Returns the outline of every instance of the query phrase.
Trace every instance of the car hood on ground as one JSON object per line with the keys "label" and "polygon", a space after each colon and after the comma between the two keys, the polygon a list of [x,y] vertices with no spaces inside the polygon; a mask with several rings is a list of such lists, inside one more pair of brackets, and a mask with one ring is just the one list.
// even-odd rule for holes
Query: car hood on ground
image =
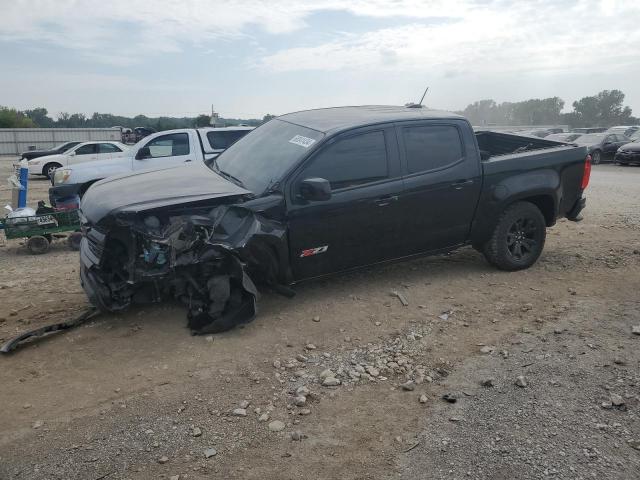
{"label": "car hood on ground", "polygon": [[625,151],[640,152],[640,142],[633,142],[622,145],[619,150]]}
{"label": "car hood on ground", "polygon": [[96,225],[110,215],[121,213],[135,213],[157,208],[232,196],[251,194],[251,192],[220,176],[200,163],[188,166],[183,165],[157,170],[148,170],[133,174],[111,177],[93,184],[84,196],[80,207],[83,215],[91,224]]}

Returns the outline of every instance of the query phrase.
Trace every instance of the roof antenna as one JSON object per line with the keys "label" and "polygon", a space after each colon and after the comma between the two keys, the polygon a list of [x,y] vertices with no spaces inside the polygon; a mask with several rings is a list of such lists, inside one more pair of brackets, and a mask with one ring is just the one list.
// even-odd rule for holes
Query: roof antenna
{"label": "roof antenna", "polygon": [[422,104],[425,97],[429,89],[429,86],[427,86],[419,103],[418,104],[412,103],[410,103],[406,104],[406,107],[411,108],[423,108],[423,106]]}

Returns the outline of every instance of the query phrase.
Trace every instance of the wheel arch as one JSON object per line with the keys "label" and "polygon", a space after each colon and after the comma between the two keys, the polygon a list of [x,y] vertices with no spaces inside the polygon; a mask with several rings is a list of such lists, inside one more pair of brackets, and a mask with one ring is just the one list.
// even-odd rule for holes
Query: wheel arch
{"label": "wheel arch", "polygon": [[45,164],[42,168],[42,175],[45,175],[46,177],[48,168],[49,167],[52,165],[56,165],[56,168],[61,168],[63,165],[59,162],[55,161],[51,161],[46,163]]}

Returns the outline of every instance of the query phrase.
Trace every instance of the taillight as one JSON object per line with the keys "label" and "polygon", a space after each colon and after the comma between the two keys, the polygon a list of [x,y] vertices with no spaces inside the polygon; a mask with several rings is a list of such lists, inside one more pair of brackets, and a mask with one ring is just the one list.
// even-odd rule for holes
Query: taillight
{"label": "taillight", "polygon": [[589,183],[591,170],[591,159],[592,161],[591,155],[587,155],[585,159],[584,169],[583,174],[581,185],[582,190],[586,189]]}

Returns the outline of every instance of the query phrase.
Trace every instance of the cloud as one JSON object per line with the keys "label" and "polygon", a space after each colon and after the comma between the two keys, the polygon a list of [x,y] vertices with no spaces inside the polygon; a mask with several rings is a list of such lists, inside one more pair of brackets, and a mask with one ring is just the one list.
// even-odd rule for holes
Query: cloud
{"label": "cloud", "polygon": [[245,0],[232,2],[227,0],[165,0],[161,2],[148,0],[15,0],[3,3],[0,27],[0,41],[39,41],[77,51],[89,58],[101,60],[107,63],[128,64],[126,57],[134,57],[141,54],[158,54],[164,52],[178,52],[185,48],[224,38],[238,38],[246,35],[246,31],[254,27],[273,35],[289,34],[307,27],[306,19],[314,13],[322,11],[341,11],[360,16],[382,18],[388,17],[425,18],[447,9],[448,14],[461,14],[463,5],[440,0],[421,1],[415,0],[353,0],[348,3],[335,0]]}
{"label": "cloud", "polygon": [[[349,70],[381,70],[433,72],[471,71],[478,74],[495,73],[561,72],[582,70],[588,75],[587,68],[608,69],[623,69],[630,66],[639,66],[637,52],[626,46],[640,43],[640,31],[637,27],[637,20],[640,16],[640,2],[592,1],[567,2],[561,6],[552,1],[520,2],[499,1],[478,3],[469,1],[448,2],[440,11],[436,2],[424,2],[423,13],[434,15],[439,11],[450,16],[447,22],[428,24],[417,22],[368,32],[358,36],[347,34],[322,44],[283,49],[261,59],[260,65],[268,70],[279,72],[311,70],[326,71]],[[378,10],[367,9],[370,14],[375,14]]]}

